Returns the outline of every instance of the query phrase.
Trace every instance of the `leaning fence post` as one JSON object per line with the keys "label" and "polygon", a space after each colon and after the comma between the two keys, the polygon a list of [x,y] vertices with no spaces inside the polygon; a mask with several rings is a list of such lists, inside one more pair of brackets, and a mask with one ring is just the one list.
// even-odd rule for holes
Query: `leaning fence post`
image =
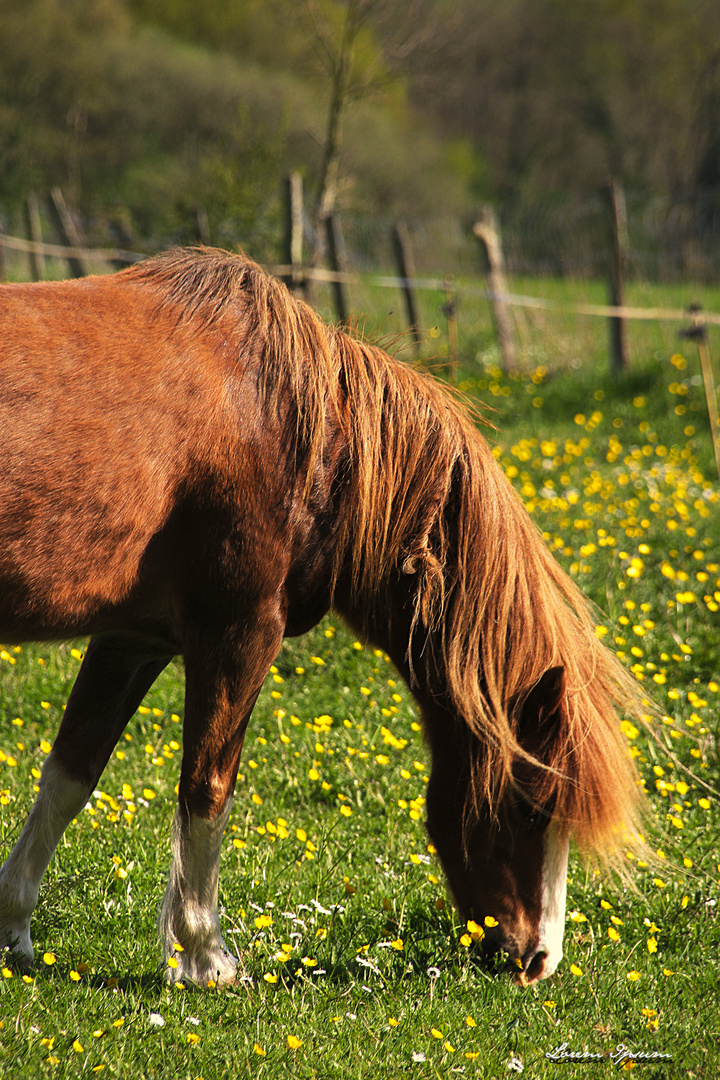
{"label": "leaning fence post", "polygon": [[[615,180],[607,186],[604,191],[609,210],[611,235],[611,260],[609,286],[609,299],[612,306],[620,308],[624,305],[624,289],[628,260],[628,230],[626,200],[622,186]],[[611,372],[616,376],[627,369],[627,347],[625,323],[622,316],[610,316],[609,328],[610,338]]]}
{"label": "leaning fence post", "polygon": [[43,239],[38,198],[32,193],[27,196],[25,204],[25,214],[27,230],[31,241],[37,246],[28,253],[30,277],[34,281],[44,280],[46,275],[45,257],[42,247]]}
{"label": "leaning fence post", "polygon": [[501,353],[501,366],[506,372],[515,368],[516,358],[514,332],[512,318],[507,301],[508,292],[505,271],[505,265],[498,223],[494,210],[491,206],[487,205],[481,208],[480,216],[473,228],[474,234],[483,245],[487,256],[487,282]]}
{"label": "leaning fence post", "polygon": [[333,273],[332,288],[338,324],[347,324],[347,308],[342,277],[342,271],[337,240],[336,223],[333,215],[329,214],[324,218],[326,235],[328,260],[330,264],[330,268]]}
{"label": "leaning fence post", "polygon": [[404,297],[409,328],[416,352],[419,348],[421,340],[421,330],[418,312],[414,282],[415,274],[414,262],[407,227],[401,222],[397,222],[392,228],[392,242],[395,255],[397,268]]}
{"label": "leaning fence post", "polygon": [[295,289],[302,283],[303,235],[303,178],[299,172],[293,172],[285,180],[284,188],[285,218],[285,228],[283,258],[283,262],[291,270],[282,278],[290,288]]}
{"label": "leaning fence post", "polygon": [[193,215],[193,230],[195,242],[203,246],[208,246],[210,243],[210,232],[209,219],[206,207],[200,204],[195,207]]}
{"label": "leaning fence post", "polygon": [[692,305],[689,310],[694,323],[692,328],[680,331],[680,336],[695,341],[697,345],[700,359],[710,427],[718,478],[720,482],[720,421],[718,415],[718,393],[712,367],[712,363],[708,346],[706,326],[702,320],[699,305]]}
{"label": "leaning fence post", "polygon": [[[56,187],[51,190],[49,204],[50,209],[64,244],[72,248],[79,249],[83,247],[82,239],[65,202],[64,198],[60,189]],[[78,277],[86,276],[87,272],[85,264],[80,256],[76,254],[67,256],[67,261],[72,275]]]}

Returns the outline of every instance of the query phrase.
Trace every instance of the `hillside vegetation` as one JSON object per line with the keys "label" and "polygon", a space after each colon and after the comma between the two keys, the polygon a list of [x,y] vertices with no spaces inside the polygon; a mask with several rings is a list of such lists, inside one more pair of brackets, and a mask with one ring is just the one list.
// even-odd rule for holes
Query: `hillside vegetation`
{"label": "hillside vegetation", "polygon": [[193,220],[199,208],[207,213],[212,242],[245,244],[260,258],[278,255],[281,176],[293,168],[304,173],[309,213],[325,194],[329,164],[332,206],[377,216],[452,217],[469,221],[478,202],[490,199],[515,218],[533,199],[593,193],[612,176],[636,190],[670,199],[720,186],[720,8],[709,0],[309,0],[33,0],[1,0],[0,5],[0,211],[6,227],[17,221],[24,196],[59,185],[91,229],[112,227],[119,242],[152,246],[193,239]]}

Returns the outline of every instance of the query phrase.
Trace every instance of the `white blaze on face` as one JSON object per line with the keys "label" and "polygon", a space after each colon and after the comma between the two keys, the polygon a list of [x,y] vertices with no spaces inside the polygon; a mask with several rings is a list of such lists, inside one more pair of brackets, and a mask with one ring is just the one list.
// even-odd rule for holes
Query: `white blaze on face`
{"label": "white blaze on face", "polygon": [[539,929],[539,940],[538,951],[546,952],[546,961],[541,977],[546,977],[553,973],[562,958],[563,952],[562,948],[565,922],[569,838],[565,831],[561,832],[555,823],[551,822],[545,833],[542,898],[542,912]]}

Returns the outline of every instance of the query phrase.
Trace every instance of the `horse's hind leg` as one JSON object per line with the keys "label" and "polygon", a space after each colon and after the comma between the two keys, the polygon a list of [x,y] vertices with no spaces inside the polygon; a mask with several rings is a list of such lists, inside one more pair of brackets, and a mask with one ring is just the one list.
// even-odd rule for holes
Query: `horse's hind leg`
{"label": "horse's hind leg", "polygon": [[17,962],[29,964],[34,960],[30,932],[30,919],[37,902],[41,880],[54,851],[67,826],[82,809],[95,786],[122,731],[148,689],[167,662],[167,658],[150,661],[140,660],[136,651],[120,638],[99,637],[91,641],[69,699],[55,743],[43,767],[37,798],[16,845],[0,870],[0,948],[8,947]]}

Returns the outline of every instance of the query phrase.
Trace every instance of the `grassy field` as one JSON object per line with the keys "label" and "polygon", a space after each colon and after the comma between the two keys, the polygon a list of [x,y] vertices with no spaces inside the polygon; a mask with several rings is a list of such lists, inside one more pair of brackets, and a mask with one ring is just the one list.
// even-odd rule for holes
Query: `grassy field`
{"label": "grassy field", "polygon": [[[47,874],[33,928],[37,965],[31,975],[0,969],[0,1077],[302,1077],[600,1077],[631,1065],[648,1077],[717,1077],[720,1073],[720,1019],[718,979],[720,868],[717,741],[720,697],[720,504],[695,346],[679,354],[670,329],[633,330],[633,371],[618,385],[608,379],[599,326],[580,365],[581,345],[570,345],[554,365],[548,344],[527,346],[522,373],[506,378],[495,368],[483,316],[466,316],[463,329],[467,366],[455,376],[462,390],[492,406],[494,452],[560,560],[598,606],[598,631],[634,672],[663,714],[650,732],[622,726],[648,792],[653,865],[632,861],[636,890],[628,890],[571,855],[564,962],[551,980],[524,990],[482,969],[456,915],[424,831],[424,795],[430,764],[411,697],[384,654],[365,647],[331,619],[282,650],[255,710],[221,865],[222,923],[227,942],[242,958],[241,978],[234,990],[201,992],[166,986],[159,971],[155,922],[169,860],[169,835],[181,750],[182,670],[179,664],[165,672],[131,722],[90,804],[68,831]],[[6,646],[0,653],[0,858],[6,856],[22,825],[83,651],[80,642],[56,646]],[[645,1063],[606,1058],[574,1066],[545,1056],[564,1043],[571,1051],[610,1055],[620,1043],[633,1051],[670,1056]]]}

